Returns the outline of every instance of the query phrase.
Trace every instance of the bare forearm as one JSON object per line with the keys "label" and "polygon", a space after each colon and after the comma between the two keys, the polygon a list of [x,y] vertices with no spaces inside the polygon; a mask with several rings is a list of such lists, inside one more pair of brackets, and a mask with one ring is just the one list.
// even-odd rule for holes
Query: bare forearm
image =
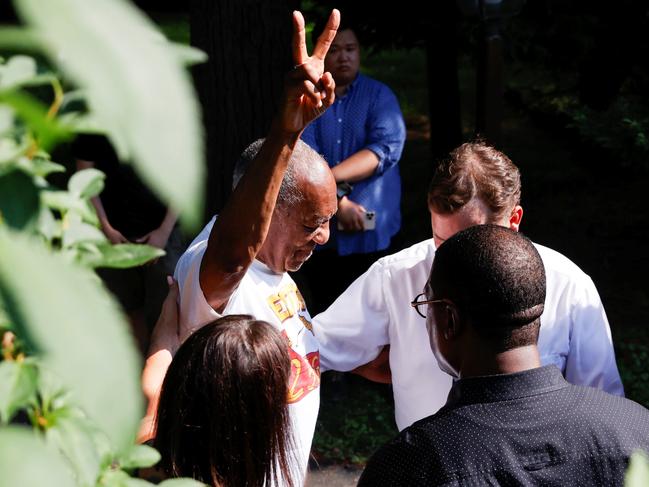
{"label": "bare forearm", "polygon": [[168,208],[164,218],[159,228],[170,234],[177,220],[177,215],[172,209]]}
{"label": "bare forearm", "polygon": [[[272,129],[255,159],[242,178],[216,222],[209,238],[208,245],[201,269],[201,286],[209,302],[213,305],[226,297],[219,294],[228,295],[229,289],[217,289],[222,286],[229,288],[222,275],[243,273],[255,258],[267,235],[282,180],[300,133],[289,133],[276,129]],[[209,296],[214,291],[218,291],[215,295]]]}
{"label": "bare forearm", "polygon": [[146,362],[142,377],[142,387],[145,397],[148,402],[145,417],[142,419],[137,437],[137,442],[142,443],[155,436],[155,418],[157,411],[161,387],[167,370],[172,360],[172,354],[170,350],[165,349],[161,349],[149,357]]}
{"label": "bare forearm", "polygon": [[362,149],[346,159],[331,169],[337,182],[345,181],[350,182],[356,182],[367,178],[373,175],[379,163],[379,159],[375,153],[368,149]]}

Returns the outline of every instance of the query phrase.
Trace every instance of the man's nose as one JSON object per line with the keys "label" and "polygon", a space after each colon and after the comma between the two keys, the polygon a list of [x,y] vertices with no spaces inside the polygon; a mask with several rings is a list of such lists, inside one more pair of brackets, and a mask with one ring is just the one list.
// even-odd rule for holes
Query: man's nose
{"label": "man's nose", "polygon": [[323,245],[329,240],[330,232],[329,226],[329,222],[327,222],[322,225],[314,235],[312,240],[319,245]]}

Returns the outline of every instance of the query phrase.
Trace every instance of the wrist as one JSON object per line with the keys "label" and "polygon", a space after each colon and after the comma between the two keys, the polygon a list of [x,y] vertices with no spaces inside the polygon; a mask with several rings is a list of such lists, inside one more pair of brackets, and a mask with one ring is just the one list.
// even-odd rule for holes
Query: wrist
{"label": "wrist", "polygon": [[279,120],[275,119],[272,123],[266,140],[270,139],[275,140],[281,141],[287,144],[292,147],[296,145],[301,136],[303,132],[303,129],[297,130],[293,130],[285,128]]}
{"label": "wrist", "polygon": [[350,195],[353,189],[353,186],[347,182],[343,181],[338,183],[337,184],[337,195],[338,201],[339,203],[348,196]]}

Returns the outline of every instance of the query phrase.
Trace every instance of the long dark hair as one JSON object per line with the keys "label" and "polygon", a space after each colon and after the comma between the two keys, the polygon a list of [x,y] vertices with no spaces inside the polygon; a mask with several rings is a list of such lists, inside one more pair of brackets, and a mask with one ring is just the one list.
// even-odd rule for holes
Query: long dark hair
{"label": "long dark hair", "polygon": [[167,372],[161,392],[157,416],[157,431],[154,445],[162,455],[161,466],[169,476],[188,476],[213,486],[226,487],[277,485],[280,481],[285,485],[292,485],[290,469],[294,448],[287,403],[290,362],[286,341],[272,325],[248,315],[229,315],[199,329],[180,347]]}

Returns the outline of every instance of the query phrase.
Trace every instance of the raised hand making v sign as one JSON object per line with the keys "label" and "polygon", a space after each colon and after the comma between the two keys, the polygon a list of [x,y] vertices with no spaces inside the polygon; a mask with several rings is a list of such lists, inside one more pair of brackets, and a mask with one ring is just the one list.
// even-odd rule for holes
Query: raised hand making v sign
{"label": "raised hand making v sign", "polygon": [[[302,485],[319,405],[319,347],[311,330],[310,317],[295,284],[286,271],[295,271],[309,258],[316,245],[323,245],[329,239],[329,221],[336,212],[337,205],[335,180],[325,160],[299,139],[304,128],[326,110],[335,100],[335,83],[330,73],[324,73],[324,58],[336,34],[340,18],[339,12],[334,9],[310,57],[306,48],[304,20],[300,12],[294,12],[292,45],[295,67],[287,76],[279,111],[265,140],[254,144],[241,155],[243,163],[249,162],[247,169],[221,213],[209,223],[181,258],[176,269],[176,276],[180,289],[180,310],[179,339],[183,340],[196,329],[226,314],[250,314],[277,327],[287,339],[291,358],[291,376],[287,387],[295,441],[295,465],[291,466],[293,485]],[[161,360],[148,360],[147,367],[167,367],[171,354],[158,354]],[[159,385],[143,384],[151,400],[155,398]],[[141,439],[150,436],[152,432],[142,432]],[[161,350],[153,343],[152,354]],[[160,377],[151,372],[144,377]]]}

